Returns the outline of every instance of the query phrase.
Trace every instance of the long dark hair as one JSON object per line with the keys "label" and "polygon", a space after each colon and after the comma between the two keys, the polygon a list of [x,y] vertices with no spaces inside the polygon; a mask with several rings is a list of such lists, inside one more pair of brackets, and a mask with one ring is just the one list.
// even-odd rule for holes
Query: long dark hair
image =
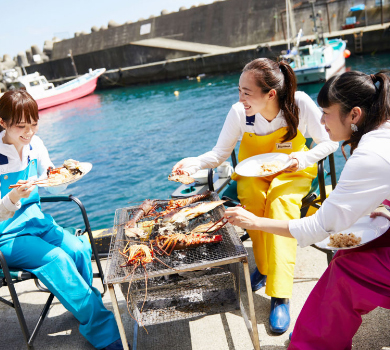
{"label": "long dark hair", "polygon": [[283,142],[290,140],[296,137],[299,121],[299,109],[295,101],[295,93],[297,86],[296,78],[294,72],[288,63],[282,61],[278,63],[267,58],[259,58],[250,62],[244,67],[243,72],[253,72],[256,83],[261,89],[263,93],[267,93],[273,89],[277,92],[279,107],[283,112],[287,125],[287,131],[283,138]]}
{"label": "long dark hair", "polygon": [[[3,96],[0,99],[0,116],[8,127],[19,123],[23,120],[27,123],[31,124],[33,120],[35,122],[39,121],[38,108],[36,101],[32,97],[26,90],[21,89],[19,90],[13,90],[5,92]],[[0,124],[0,131],[5,130]]]}
{"label": "long dark hair", "polygon": [[390,80],[384,71],[374,74],[368,75],[364,73],[356,71],[350,71],[331,78],[327,81],[320,91],[317,100],[319,105],[326,108],[334,104],[339,104],[342,121],[354,107],[360,107],[362,111],[362,117],[357,124],[358,130],[352,133],[351,137],[343,142],[342,147],[342,152],[346,158],[344,147],[349,144],[351,147],[351,155],[357,146],[362,136],[367,133],[375,129],[389,119],[390,113],[390,95],[389,86]]}

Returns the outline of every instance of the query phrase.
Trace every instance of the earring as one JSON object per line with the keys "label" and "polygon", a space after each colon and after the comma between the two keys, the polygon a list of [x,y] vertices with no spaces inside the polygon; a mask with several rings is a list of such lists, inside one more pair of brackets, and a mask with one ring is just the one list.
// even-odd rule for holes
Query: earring
{"label": "earring", "polygon": [[352,123],[351,126],[352,133],[353,132],[357,132],[358,130],[358,128],[356,124]]}

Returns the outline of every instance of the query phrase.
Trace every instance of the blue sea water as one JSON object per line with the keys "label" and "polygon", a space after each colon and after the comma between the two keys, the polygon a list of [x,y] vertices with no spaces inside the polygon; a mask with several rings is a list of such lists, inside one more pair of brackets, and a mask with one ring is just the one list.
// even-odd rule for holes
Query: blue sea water
{"label": "blue sea water", "polygon": [[[166,180],[173,165],[183,157],[196,156],[210,150],[215,144],[229,109],[238,99],[237,85],[240,74],[227,74],[203,77],[200,82],[196,80],[183,80],[149,85],[125,87],[101,91],[69,103],[41,111],[38,134],[43,140],[55,165],[60,166],[65,159],[71,158],[93,164],[93,169],[82,179],[68,187],[64,194],[72,194],[80,199],[86,207],[93,231],[112,226],[116,209],[136,204],[147,198],[168,199],[178,184]],[[390,56],[385,54],[351,58],[347,60],[347,68],[371,74],[390,67]],[[54,216],[59,224],[68,226],[80,224],[76,206],[68,204],[45,204],[43,209]],[[315,100],[322,84],[312,84],[298,87]],[[345,162],[339,149],[336,154],[336,165],[338,177]],[[48,193],[40,189],[41,196]],[[178,97],[173,93],[179,91]]]}

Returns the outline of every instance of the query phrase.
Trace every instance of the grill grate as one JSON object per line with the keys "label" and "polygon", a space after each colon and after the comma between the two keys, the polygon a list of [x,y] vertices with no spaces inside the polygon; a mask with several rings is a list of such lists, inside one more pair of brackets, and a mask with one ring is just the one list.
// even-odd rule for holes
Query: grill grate
{"label": "grill grate", "polygon": [[[165,266],[156,260],[146,265],[146,269],[148,278],[172,274],[183,271],[202,269],[213,266],[227,264],[247,257],[247,253],[233,226],[228,224],[217,232],[223,236],[222,242],[211,244],[205,244],[196,248],[173,251],[172,256],[158,256],[169,268]],[[123,250],[126,244],[141,244],[139,239],[127,240],[124,231],[124,224],[132,217],[134,212],[140,207],[136,206],[116,210],[113,233],[111,241],[106,273],[105,276],[106,283],[121,283],[131,280],[131,274],[133,281],[140,280],[145,278],[145,271],[141,265],[132,274],[133,267],[132,266],[122,267],[126,260],[118,251]],[[223,215],[224,209],[221,205],[209,212],[191,220],[188,226],[189,230],[199,225],[211,221],[209,220],[218,221]],[[209,199],[215,201],[220,199],[216,193],[212,193]],[[158,201],[158,203],[163,209],[168,203],[168,201]],[[151,235],[152,238],[157,235],[157,229],[153,228]],[[154,219],[150,217],[144,220],[149,220]]]}

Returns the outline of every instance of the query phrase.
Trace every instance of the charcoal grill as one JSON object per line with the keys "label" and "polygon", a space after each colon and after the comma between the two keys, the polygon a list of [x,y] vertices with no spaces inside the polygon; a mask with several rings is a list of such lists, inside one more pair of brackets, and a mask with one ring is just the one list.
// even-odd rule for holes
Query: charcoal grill
{"label": "charcoal grill", "polygon": [[[137,239],[127,239],[124,232],[124,225],[134,214],[139,207],[134,206],[116,210],[113,230],[105,275],[105,282],[108,286],[123,344],[127,344],[125,332],[121,318],[113,285],[118,283],[129,304],[129,309],[141,325],[155,324],[229,311],[240,308],[255,349],[260,349],[250,282],[247,253],[233,226],[228,224],[217,232],[223,236],[222,242],[207,244],[195,248],[175,251],[169,256],[157,256],[164,264],[156,260],[146,265],[148,280],[146,301],[143,305],[145,294],[145,271],[140,265],[130,277],[133,267],[120,267],[127,261],[119,252],[128,244],[148,244]],[[223,217],[224,207],[221,205],[207,213],[191,220],[186,229],[190,230],[195,227],[211,220],[216,221]],[[238,262],[243,264],[249,303],[250,323],[239,295],[239,275]],[[133,349],[136,349],[137,322],[135,328],[133,343]],[[164,209],[169,201],[157,201],[160,208]],[[155,227],[150,234],[149,239],[153,239],[158,233]],[[218,194],[212,193],[208,200],[219,200]],[[128,282],[132,278],[131,289],[128,290]],[[152,216],[142,220],[152,220]],[[143,304],[142,313],[140,310]]]}

